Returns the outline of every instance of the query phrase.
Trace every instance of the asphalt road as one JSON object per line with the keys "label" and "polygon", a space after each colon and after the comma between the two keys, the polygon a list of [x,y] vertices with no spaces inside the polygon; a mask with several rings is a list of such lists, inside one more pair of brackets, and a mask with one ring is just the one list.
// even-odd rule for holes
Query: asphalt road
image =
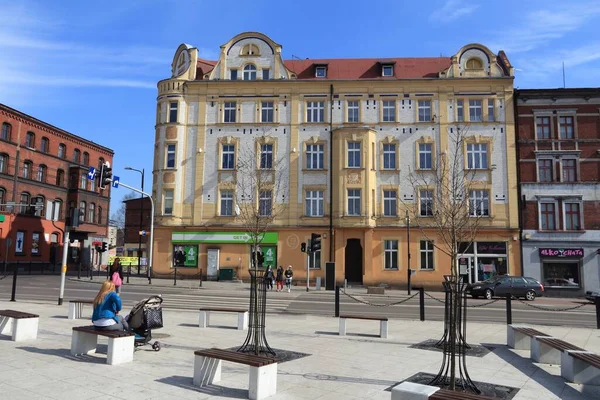
{"label": "asphalt road", "polygon": [[[195,310],[203,306],[226,307],[247,306],[249,299],[248,285],[224,284],[206,284],[201,288],[183,280],[176,288],[169,283],[149,285],[126,285],[121,295],[126,309],[151,295],[162,294],[164,301],[163,306],[170,309]],[[521,323],[596,328],[595,306],[579,299],[539,298],[532,302],[518,301],[513,300],[512,307],[513,323]],[[342,293],[339,312],[349,314],[365,314],[381,316],[397,319],[419,319],[419,295],[398,305],[389,305],[403,301],[407,297],[406,292],[390,291],[384,296],[364,294],[365,290],[347,290],[354,298]],[[295,287],[291,293],[270,291],[267,296],[267,312],[321,315],[334,315],[334,292],[314,291],[306,292],[304,288]],[[26,310],[25,302],[57,303],[59,290],[59,276],[25,276],[18,277],[15,308]],[[469,321],[506,323],[506,304],[503,298],[489,305],[487,300],[469,299],[467,312]],[[99,288],[99,280],[95,278],[95,282],[89,282],[86,278],[79,281],[68,279],[66,283],[64,303],[74,299],[93,299]],[[425,316],[427,320],[443,320],[444,312],[443,293],[429,293],[438,300],[425,296]],[[13,277],[9,276],[0,280],[0,300],[10,300]],[[581,305],[577,310],[563,311],[557,310]],[[369,302],[373,305],[364,304],[359,301]],[[540,307],[544,310],[533,308]]]}

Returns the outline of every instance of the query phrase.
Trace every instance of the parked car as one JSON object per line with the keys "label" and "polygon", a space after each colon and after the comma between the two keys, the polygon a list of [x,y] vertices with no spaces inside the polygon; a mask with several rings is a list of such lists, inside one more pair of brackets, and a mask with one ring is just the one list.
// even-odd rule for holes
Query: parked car
{"label": "parked car", "polygon": [[595,302],[595,297],[600,297],[600,292],[598,291],[586,291],[585,296],[586,299],[592,302]]}
{"label": "parked car", "polygon": [[544,290],[544,286],[534,278],[526,277],[504,276],[496,277],[488,280],[468,285],[465,292],[475,298],[484,297],[487,299],[491,299],[496,296],[505,296],[509,293],[515,297],[523,297],[527,300],[532,301],[537,297],[543,296]]}

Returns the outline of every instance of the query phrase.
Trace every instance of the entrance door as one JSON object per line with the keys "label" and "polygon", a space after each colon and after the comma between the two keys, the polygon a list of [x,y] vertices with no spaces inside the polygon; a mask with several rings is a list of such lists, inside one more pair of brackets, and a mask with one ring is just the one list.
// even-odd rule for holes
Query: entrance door
{"label": "entrance door", "polygon": [[362,262],[363,260],[362,247],[360,243],[360,239],[348,239],[347,244],[345,248],[345,277],[348,283],[355,283],[362,284],[363,270]]}
{"label": "entrance door", "polygon": [[458,258],[458,264],[459,274],[462,278],[464,283],[472,283],[476,282],[476,272],[474,267],[473,269],[474,263],[474,257],[472,256],[464,255]]}

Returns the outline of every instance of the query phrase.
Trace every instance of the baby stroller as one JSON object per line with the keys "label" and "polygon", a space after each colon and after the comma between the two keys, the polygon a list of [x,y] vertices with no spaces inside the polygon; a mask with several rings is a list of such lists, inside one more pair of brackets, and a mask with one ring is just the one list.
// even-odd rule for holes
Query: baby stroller
{"label": "baby stroller", "polygon": [[[152,339],[151,331],[154,329],[163,328],[162,309],[163,298],[160,295],[156,296],[152,296],[147,299],[141,301],[135,305],[129,314],[126,319],[131,329],[135,334],[135,347],[136,347],[148,344]],[[160,342],[156,341],[152,344],[152,348],[156,351],[160,351],[161,346]]]}

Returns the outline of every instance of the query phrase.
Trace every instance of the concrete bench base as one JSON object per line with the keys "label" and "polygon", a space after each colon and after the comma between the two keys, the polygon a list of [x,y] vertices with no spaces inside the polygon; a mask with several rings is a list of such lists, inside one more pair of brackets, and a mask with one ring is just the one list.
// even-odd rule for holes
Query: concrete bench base
{"label": "concrete bench base", "polygon": [[[277,363],[259,367],[249,366],[249,391],[248,398],[252,400],[258,400],[266,398],[276,394],[277,384]],[[222,360],[203,356],[195,355],[193,384],[200,387],[205,386],[219,382],[221,378]]]}
{"label": "concrete bench base", "polygon": [[69,304],[69,308],[68,319],[78,319],[82,318],[84,305],[86,305],[86,304],[91,306],[94,303],[91,301],[71,301]]}
{"label": "concrete bench base", "polygon": [[531,352],[531,358],[533,362],[548,364],[553,364],[558,365],[561,361],[561,353],[563,352],[537,340],[538,336],[534,336],[530,338],[531,342],[530,344]]}
{"label": "concrete bench base", "polygon": [[571,355],[574,353],[582,353],[593,354],[586,351],[566,351],[561,353],[561,376],[568,381],[577,384],[600,385],[600,369],[582,360],[576,358]]}
{"label": "concrete bench base", "polygon": [[531,350],[531,338],[535,336],[543,336],[548,337],[550,336],[545,334],[530,327],[518,325],[507,325],[507,346],[514,349],[521,350]]}
{"label": "concrete bench base", "polygon": [[[238,320],[237,327],[238,330],[247,330],[248,328],[249,314],[247,310],[243,312],[237,312],[238,316]],[[200,310],[199,315],[199,325],[201,328],[205,328],[209,325],[210,321],[210,312],[228,312],[226,311],[220,311]]]}
{"label": "concrete bench base", "polygon": [[[107,364],[112,365],[117,365],[133,361],[135,335],[132,335],[124,337],[108,338]],[[98,335],[93,333],[77,331],[73,331],[72,334],[71,351],[71,355],[75,356],[83,354],[92,354],[96,352]]]}
{"label": "concrete bench base", "polygon": [[0,334],[10,336],[12,341],[18,341],[33,340],[37,338],[39,319],[39,317],[33,318],[23,318],[23,319],[4,316],[0,316]]}
{"label": "concrete bench base", "polygon": [[[382,338],[388,338],[388,321],[386,320],[380,320],[380,335],[378,335]],[[339,335],[341,336],[345,336],[346,334],[346,322],[347,318],[340,317],[339,320]],[[351,319],[355,319],[357,318],[353,318]]]}
{"label": "concrete bench base", "polygon": [[431,395],[440,390],[440,388],[432,386],[425,385],[409,382],[404,382],[392,388],[391,395],[391,400],[428,400]]}

